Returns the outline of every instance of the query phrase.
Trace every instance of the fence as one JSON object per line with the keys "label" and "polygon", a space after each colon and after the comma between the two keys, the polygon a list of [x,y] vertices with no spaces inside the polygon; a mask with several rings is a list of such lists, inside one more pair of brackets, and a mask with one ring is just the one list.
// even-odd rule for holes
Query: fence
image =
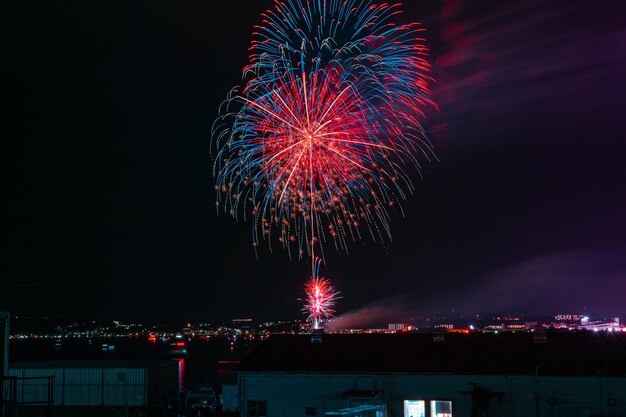
{"label": "fence", "polygon": [[178,399],[178,391],[172,389],[171,385],[136,383],[118,383],[104,384],[94,383],[90,384],[80,383],[55,383],[54,376],[50,377],[6,377],[4,385],[5,398],[9,401],[23,405],[43,404],[49,402],[61,406],[141,406],[162,405]]}
{"label": "fence", "polygon": [[[2,391],[0,394],[0,414],[3,417],[10,417],[14,416],[18,406],[29,405],[44,407],[46,416],[52,416],[52,408],[54,401],[54,376],[18,377],[6,376],[0,378]],[[36,387],[37,389],[25,397],[23,389],[25,386]]]}

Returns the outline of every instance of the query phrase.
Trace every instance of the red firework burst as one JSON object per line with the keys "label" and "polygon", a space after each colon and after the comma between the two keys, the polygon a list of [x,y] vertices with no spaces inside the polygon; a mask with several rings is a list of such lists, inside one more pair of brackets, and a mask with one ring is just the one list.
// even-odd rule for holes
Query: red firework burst
{"label": "red firework burst", "polygon": [[243,71],[247,80],[244,88],[232,90],[212,131],[218,147],[215,167],[218,208],[237,218],[253,218],[253,246],[265,241],[273,246],[272,237],[292,255],[295,250],[298,258],[323,256],[322,242],[333,243],[337,250],[347,252],[347,243],[368,236],[378,242],[391,241],[391,213],[404,215],[402,204],[414,190],[411,181],[412,171],[421,169],[418,159],[433,157],[432,149],[419,122],[426,107],[434,105],[430,98],[427,52],[419,24],[396,25],[391,20],[401,6],[364,0],[308,2],[305,9],[299,10],[300,1],[276,1],[275,10],[266,12],[268,18],[258,29],[251,47],[250,63]]}
{"label": "red firework burst", "polygon": [[308,315],[308,319],[312,324],[314,329],[319,329],[322,321],[333,316],[335,312],[333,308],[337,299],[339,298],[339,292],[335,291],[329,280],[318,277],[320,260],[318,258],[315,263],[314,274],[305,285],[305,291],[306,295],[305,304],[302,311]]}

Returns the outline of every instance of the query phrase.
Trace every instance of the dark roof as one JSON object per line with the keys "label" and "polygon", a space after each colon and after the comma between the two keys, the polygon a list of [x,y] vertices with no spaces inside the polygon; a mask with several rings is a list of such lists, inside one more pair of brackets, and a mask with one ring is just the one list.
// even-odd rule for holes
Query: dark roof
{"label": "dark roof", "polygon": [[8,364],[10,369],[61,369],[106,368],[151,368],[170,364],[174,361],[154,360],[95,360],[93,361],[25,361],[12,363]]}
{"label": "dark roof", "polygon": [[501,375],[527,375],[582,376],[586,375],[621,376],[626,375],[626,334],[603,332],[549,332],[545,343],[534,343],[533,333],[518,332],[514,333],[501,333],[445,334],[445,342],[433,342],[434,335],[421,333],[401,334],[362,334],[346,335],[324,334],[322,344],[312,344],[308,335],[274,335],[257,347],[235,370],[242,372],[338,372],[427,373]]}

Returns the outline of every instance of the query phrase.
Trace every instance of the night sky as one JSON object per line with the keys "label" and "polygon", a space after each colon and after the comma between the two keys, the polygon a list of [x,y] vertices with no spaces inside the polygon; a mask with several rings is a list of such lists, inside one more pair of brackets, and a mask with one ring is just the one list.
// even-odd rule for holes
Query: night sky
{"label": "night sky", "polygon": [[[108,1],[18,2],[4,13],[2,24],[8,31],[1,65],[5,76],[2,153],[2,228],[0,308],[18,314],[134,320],[221,320],[244,315],[260,319],[298,318],[302,286],[311,265],[289,260],[284,251],[253,253],[251,226],[215,212],[209,129],[229,88],[240,83],[253,25],[273,1],[225,0],[174,2]],[[407,204],[407,217],[392,219],[394,241],[386,247],[367,241],[353,243],[349,254],[329,253],[324,273],[344,295],[336,310],[347,319],[374,314],[382,321],[409,318],[431,313],[494,311],[526,313],[626,314],[626,19],[626,3],[619,1],[447,1],[405,0],[405,19],[424,22],[434,75],[433,96],[440,110],[430,109],[424,124],[440,161],[426,166],[423,179],[415,178],[416,194]]]}

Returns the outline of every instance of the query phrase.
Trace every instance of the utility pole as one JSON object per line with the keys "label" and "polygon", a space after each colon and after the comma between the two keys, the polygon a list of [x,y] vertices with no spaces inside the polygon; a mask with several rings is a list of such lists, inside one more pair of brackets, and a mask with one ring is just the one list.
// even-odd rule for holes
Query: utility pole
{"label": "utility pole", "polygon": [[6,415],[6,410],[4,404],[5,400],[4,396],[5,392],[5,377],[8,371],[8,349],[9,327],[9,320],[10,316],[8,312],[0,312],[0,415]]}
{"label": "utility pole", "polygon": [[5,376],[8,370],[8,349],[9,327],[9,320],[10,316],[8,312],[0,312],[0,377]]}

